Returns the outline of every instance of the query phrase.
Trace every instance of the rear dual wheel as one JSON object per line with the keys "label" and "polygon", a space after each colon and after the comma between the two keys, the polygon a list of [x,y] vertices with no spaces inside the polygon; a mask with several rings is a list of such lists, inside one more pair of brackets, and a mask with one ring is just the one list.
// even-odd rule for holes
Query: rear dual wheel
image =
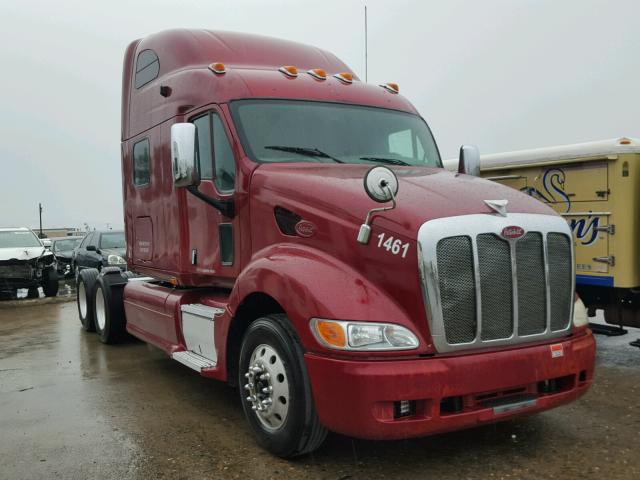
{"label": "rear dual wheel", "polygon": [[78,272],[76,289],[78,312],[81,323],[84,330],[90,332],[95,331],[94,289],[98,273],[97,269],[85,269]]}
{"label": "rear dual wheel", "polygon": [[245,334],[241,348],[239,364],[239,384],[241,400],[246,417],[259,443],[266,449],[276,455],[287,458],[306,454],[318,448],[325,439],[327,431],[320,423],[313,400],[310,385],[303,358],[303,349],[285,314],[274,314],[259,319],[252,323]]}
{"label": "rear dual wheel", "polygon": [[119,272],[109,273],[98,276],[95,286],[94,293],[95,321],[95,329],[99,338],[103,343],[110,344],[116,343],[122,340],[126,336],[125,323],[125,318],[123,300],[123,292],[126,281]]}

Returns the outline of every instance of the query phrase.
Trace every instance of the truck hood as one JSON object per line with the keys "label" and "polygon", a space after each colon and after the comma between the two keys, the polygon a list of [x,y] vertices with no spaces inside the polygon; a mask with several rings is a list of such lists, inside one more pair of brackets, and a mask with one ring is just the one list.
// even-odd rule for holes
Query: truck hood
{"label": "truck hood", "polygon": [[[420,226],[426,221],[437,218],[482,213],[490,214],[494,213],[484,200],[508,200],[508,213],[532,213],[556,215],[554,211],[542,203],[514,189],[477,177],[452,173],[439,168],[389,166],[397,175],[399,182],[396,209],[379,215],[373,222],[381,222],[398,233],[414,238]],[[364,178],[367,171],[374,165],[292,164],[281,163],[277,164],[263,164],[255,170],[252,185],[273,191],[289,205],[284,206],[300,213],[310,210],[329,212],[340,219],[361,224],[370,209],[390,205],[377,203],[370,199],[364,189]]]}
{"label": "truck hood", "polygon": [[0,248],[0,261],[15,260],[30,260],[42,256],[45,252],[45,248],[40,246],[38,247],[7,248]]}

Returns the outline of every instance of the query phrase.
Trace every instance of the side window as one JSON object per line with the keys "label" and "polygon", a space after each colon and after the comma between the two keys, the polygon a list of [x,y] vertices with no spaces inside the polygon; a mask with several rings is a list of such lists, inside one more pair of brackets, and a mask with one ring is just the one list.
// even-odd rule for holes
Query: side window
{"label": "side window", "polygon": [[221,120],[217,114],[213,114],[213,136],[214,142],[215,174],[215,184],[221,192],[228,192],[234,190],[235,180],[235,162],[232,149]]}
{"label": "side window", "polygon": [[205,179],[211,179],[213,176],[213,164],[211,142],[211,129],[210,114],[205,115],[197,118],[193,121],[196,127],[197,136],[196,153],[198,159],[200,171],[200,178]]}
{"label": "side window", "polygon": [[138,55],[136,63],[135,74],[135,88],[137,89],[157,78],[159,71],[159,58],[153,50],[144,50]]}
{"label": "side window", "polygon": [[149,185],[150,181],[150,147],[148,138],[134,144],[133,151],[133,182],[135,186],[142,186]]}

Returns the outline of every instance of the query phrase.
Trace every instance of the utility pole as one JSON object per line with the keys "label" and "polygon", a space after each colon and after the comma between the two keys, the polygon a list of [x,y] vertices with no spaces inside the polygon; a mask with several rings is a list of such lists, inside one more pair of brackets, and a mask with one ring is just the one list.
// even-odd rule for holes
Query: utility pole
{"label": "utility pole", "polygon": [[42,214],[43,208],[41,203],[39,203],[39,234],[40,238],[43,238],[42,223]]}
{"label": "utility pole", "polygon": [[368,37],[367,16],[367,8],[366,4],[364,8],[365,30],[365,83],[368,83]]}

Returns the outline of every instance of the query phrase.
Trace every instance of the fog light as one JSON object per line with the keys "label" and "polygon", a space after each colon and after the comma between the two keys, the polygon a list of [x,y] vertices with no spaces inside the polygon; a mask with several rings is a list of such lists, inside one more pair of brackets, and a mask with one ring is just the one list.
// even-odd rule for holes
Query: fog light
{"label": "fog light", "polygon": [[394,418],[400,418],[407,417],[415,415],[416,409],[416,401],[403,400],[394,402]]}

